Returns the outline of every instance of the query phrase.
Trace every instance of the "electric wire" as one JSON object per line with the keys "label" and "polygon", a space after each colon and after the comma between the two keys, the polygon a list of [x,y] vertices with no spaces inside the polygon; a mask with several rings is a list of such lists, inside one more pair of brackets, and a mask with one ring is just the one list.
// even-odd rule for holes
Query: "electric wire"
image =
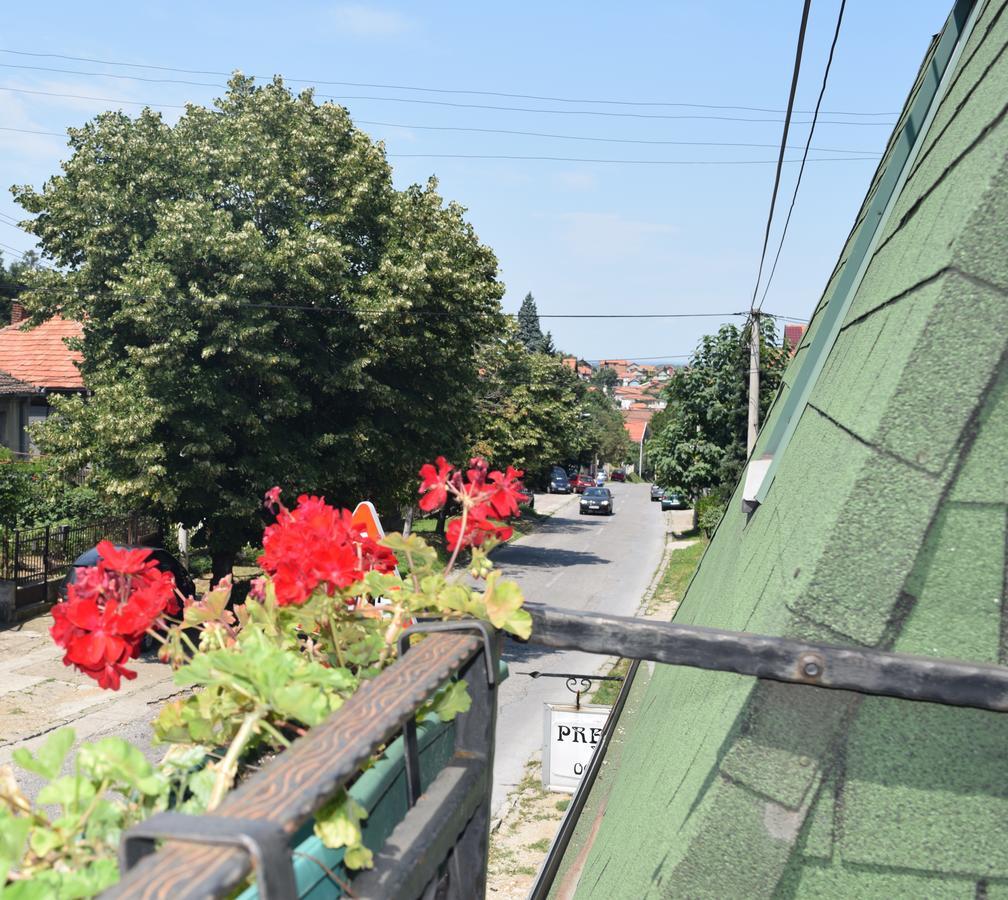
{"label": "electric wire", "polygon": [[[779,109],[752,106],[694,103],[679,101],[640,101],[588,98],[576,98],[536,95],[483,90],[434,88],[409,85],[353,82],[306,78],[284,77],[285,81],[310,84],[375,89],[402,90],[442,94],[484,96],[552,102],[628,106],[717,109],[733,109],[757,112],[782,113]],[[0,48],[0,53],[31,57],[50,58],[112,66],[154,70],[187,74],[229,77],[235,73],[222,71],[189,69],[150,64],[144,64],[68,55],[49,52],[38,52]],[[897,114],[889,112],[842,111],[830,111],[824,114],[869,117],[892,116]],[[108,76],[153,82],[160,80],[133,76],[117,76],[111,73],[76,73]],[[48,71],[75,73],[71,70],[2,64],[9,68],[36,68]],[[208,83],[179,81],[184,84],[205,85]],[[251,75],[261,80],[268,80],[266,76]],[[806,115],[808,111],[797,111]]]}
{"label": "electric wire", "polygon": [[757,314],[766,298],[778,264],[796,202],[810,146],[812,141],[819,110],[826,90],[829,75],[842,23],[846,0],[840,0],[839,8],[833,37],[825,67],[822,81],[806,143],[801,165],[799,169],[791,200],[771,269],[757,308]]}
{"label": "electric wire", "polygon": [[759,267],[750,305],[750,310],[754,309],[768,244],[777,194],[779,187],[785,152],[798,80],[811,0],[804,0],[803,9],[796,50],[795,59],[779,155],[771,197]]}
{"label": "electric wire", "polygon": [[[338,95],[318,94],[320,98],[340,101],[357,100],[419,104],[467,109],[475,109],[555,115],[571,115],[664,120],[690,120],[731,121],[757,123],[776,123],[784,121],[778,118],[758,118],[734,116],[679,114],[628,113],[593,110],[540,109],[531,107],[516,107],[473,104],[420,99],[356,95]],[[154,103],[146,101],[101,97],[16,87],[3,85],[0,90],[11,92],[115,104],[165,109],[187,109],[189,104]],[[829,120],[821,124],[857,126],[882,126],[891,127],[893,123],[888,120],[875,122],[859,121]],[[795,124],[810,124],[803,122]]]}

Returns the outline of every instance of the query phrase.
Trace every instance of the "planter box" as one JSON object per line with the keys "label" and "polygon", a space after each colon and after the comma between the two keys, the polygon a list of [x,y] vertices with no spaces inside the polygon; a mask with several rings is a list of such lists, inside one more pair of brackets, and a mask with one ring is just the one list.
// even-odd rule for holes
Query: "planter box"
{"label": "planter box", "polygon": [[[403,740],[401,736],[391,743],[380,760],[358,778],[349,789],[349,794],[368,811],[368,818],[362,823],[363,843],[374,852],[378,851],[408,810]],[[330,900],[344,895],[342,890],[322,867],[328,868],[341,880],[350,884],[353,875],[343,867],[343,849],[334,850],[326,847],[313,833],[313,822],[308,822],[292,841],[294,854],[293,862],[299,897],[303,900]],[[432,716],[417,726],[422,790],[426,789],[453,755],[455,748],[455,723],[442,723]],[[259,900],[258,887],[254,884],[238,895],[238,900]],[[501,681],[508,676],[507,665],[501,661],[499,668]]]}

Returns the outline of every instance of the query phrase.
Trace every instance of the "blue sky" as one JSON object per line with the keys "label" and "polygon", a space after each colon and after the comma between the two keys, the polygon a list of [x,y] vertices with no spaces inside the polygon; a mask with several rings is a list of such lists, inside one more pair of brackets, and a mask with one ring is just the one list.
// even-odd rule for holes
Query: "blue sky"
{"label": "blue sky", "polygon": [[[531,290],[558,347],[583,357],[672,358],[688,353],[718,319],[624,320],[554,319],[549,314],[730,312],[747,308],[757,271],[774,169],[786,102],[801,9],[801,2],[504,3],[172,2],[24,3],[5,19],[1,48],[158,66],[303,79],[291,87],[325,80],[397,87],[318,86],[317,91],[340,99],[363,129],[386,143],[399,187],[437,175],[443,195],[465,205],[479,236],[497,252],[511,312]],[[879,155],[931,38],[946,18],[951,0],[849,0],[821,115],[810,156],[832,160],[808,164],[780,263],[764,309],[807,318],[819,297],[874,170]],[[117,104],[54,94],[159,104],[210,103],[225,77],[134,68],[0,51],[0,126],[57,133]],[[66,147],[62,138],[0,129],[0,181],[38,185],[58,170]],[[795,109],[813,109],[840,0],[817,0],[813,4]],[[22,216],[6,191],[0,197],[0,243],[25,251],[33,240],[7,223]],[[515,159],[438,158],[434,154],[680,161],[681,165]],[[784,219],[798,165],[785,165],[776,228]],[[692,106],[601,104],[598,100],[763,108],[772,112]],[[787,158],[800,158],[808,125],[795,125]],[[476,91],[558,98],[542,100],[471,93]],[[143,81],[139,78],[207,82],[209,86]],[[446,129],[538,132],[548,137]],[[704,145],[631,143],[627,141],[708,142]],[[710,147],[724,142],[769,145],[760,147]]]}

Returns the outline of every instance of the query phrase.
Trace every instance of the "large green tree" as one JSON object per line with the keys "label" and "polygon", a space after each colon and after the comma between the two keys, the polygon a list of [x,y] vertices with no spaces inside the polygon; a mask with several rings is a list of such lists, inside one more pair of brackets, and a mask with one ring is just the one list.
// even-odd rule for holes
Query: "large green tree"
{"label": "large green tree", "polygon": [[525,351],[516,326],[512,326],[508,333],[485,345],[481,362],[483,390],[479,415],[472,432],[473,449],[497,466],[512,464],[525,470],[530,484],[537,487],[554,465],[577,456],[582,429],[581,403],[585,390],[583,383],[559,358],[542,353]]}
{"label": "large green tree", "polygon": [[[737,481],[746,460],[749,355],[748,331],[726,324],[716,334],[703,337],[688,365],[678,370],[665,389],[668,406],[660,418],[655,418],[654,436],[648,448],[649,459],[659,483],[687,492],[694,500],[709,491],[729,491]],[[774,320],[765,316],[761,321],[761,340],[760,421],[762,421],[777,390],[788,359],[786,351],[778,345]]]}
{"label": "large green tree", "polygon": [[479,386],[475,352],[503,328],[496,260],[464,220],[462,207],[442,202],[434,184],[396,191],[382,145],[373,143],[338,105],[315,103],[309,90],[294,97],[279,80],[257,88],[249,78],[235,76],[214,108],[190,106],[173,126],[148,108],[135,119],[111,111],[70,132],[70,157],[41,190],[16,186],[14,196],[34,218],[31,227],[57,271],[33,272],[24,299],[36,321],[58,312],[83,322],[83,373],[91,398],[62,400],[38,440],[71,467],[89,461],[108,491],[130,502],[154,504],[188,526],[201,522],[217,575],[229,570],[235,550],[261,528],[255,513],[262,492],[273,484],[322,491],[339,504],[369,497],[390,507],[406,496],[420,462],[441,452],[454,457],[466,448]]}
{"label": "large green tree", "polygon": [[622,414],[611,398],[599,390],[587,390],[580,404],[581,421],[578,460],[581,465],[588,465],[598,460],[620,466],[632,456],[630,439],[625,428]]}

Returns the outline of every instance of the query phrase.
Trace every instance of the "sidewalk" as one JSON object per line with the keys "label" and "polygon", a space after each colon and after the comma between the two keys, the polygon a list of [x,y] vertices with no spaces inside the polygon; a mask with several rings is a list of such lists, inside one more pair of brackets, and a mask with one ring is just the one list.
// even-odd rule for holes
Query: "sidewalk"
{"label": "sidewalk", "polygon": [[[0,765],[9,763],[14,749],[23,746],[34,749],[52,731],[68,725],[75,729],[78,741],[89,740],[108,733],[122,733],[140,728],[147,729],[163,700],[188,690],[174,685],[170,666],[158,662],[154,656],[134,660],[130,667],[138,672],[137,678],[130,681],[124,679],[118,692],[104,691],[90,678],[62,664],[62,651],[47,634],[53,618],[48,614],[0,632]],[[31,776],[18,770],[19,782],[31,792]]]}

